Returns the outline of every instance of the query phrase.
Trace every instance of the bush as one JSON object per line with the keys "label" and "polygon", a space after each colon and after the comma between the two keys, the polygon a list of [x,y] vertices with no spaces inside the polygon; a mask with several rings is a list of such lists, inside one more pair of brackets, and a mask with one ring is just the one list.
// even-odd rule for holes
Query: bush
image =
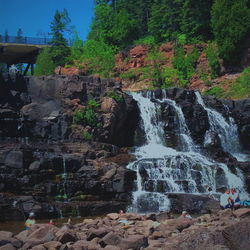
{"label": "bush", "polygon": [[110,74],[115,64],[115,58],[116,48],[112,46],[106,44],[102,41],[89,40],[84,44],[83,49],[83,53],[80,60],[88,66],[89,72],[89,73],[94,74],[99,74],[104,77],[110,77]]}
{"label": "bush", "polygon": [[81,108],[75,111],[73,117],[73,122],[77,124],[89,125],[90,126],[94,127],[99,126],[97,118],[95,109],[100,105],[98,104],[97,104],[95,100],[90,100],[85,108]]}
{"label": "bush", "polygon": [[137,79],[136,78],[136,73],[134,69],[129,69],[128,71],[120,74],[119,77],[124,80],[129,80],[129,81]]}
{"label": "bush", "polygon": [[206,51],[206,55],[209,63],[209,65],[211,69],[211,74],[212,78],[216,78],[219,74],[220,70],[219,57],[219,53],[217,45],[214,43],[209,43],[208,47]]}
{"label": "bush", "polygon": [[114,91],[109,91],[107,94],[107,96],[113,99],[117,102],[122,102],[123,100],[123,99],[122,95]]}
{"label": "bush", "polygon": [[85,131],[84,131],[82,135],[85,140],[90,141],[92,140],[92,136],[89,132]]}
{"label": "bush", "polygon": [[165,80],[162,86],[162,88],[167,88],[173,86],[177,81],[178,83],[178,70],[168,67],[165,67],[163,70],[163,76]]}
{"label": "bush", "polygon": [[137,45],[146,45],[151,46],[155,45],[156,42],[154,37],[152,36],[146,36],[146,37],[138,39],[139,40],[134,41],[134,44]]}
{"label": "bush", "polygon": [[52,58],[49,48],[44,48],[38,56],[36,62],[36,66],[34,72],[34,73],[36,76],[49,75],[53,74],[56,66],[53,61]]}
{"label": "bush", "polygon": [[178,75],[179,81],[181,86],[185,87],[186,86],[193,75],[195,71],[195,66],[197,61],[199,57],[199,52],[197,48],[194,48],[192,52],[185,54],[184,48],[182,46],[178,46],[175,50],[175,54],[173,60],[173,64],[174,68],[178,70]]}
{"label": "bush", "polygon": [[214,96],[218,98],[220,98],[224,97],[224,92],[222,88],[218,86],[215,86],[210,89],[204,92],[205,95],[210,95]]}
{"label": "bush", "polygon": [[243,72],[241,76],[237,78],[235,82],[232,86],[229,92],[230,96],[237,99],[240,98],[250,98],[250,67],[247,67]]}

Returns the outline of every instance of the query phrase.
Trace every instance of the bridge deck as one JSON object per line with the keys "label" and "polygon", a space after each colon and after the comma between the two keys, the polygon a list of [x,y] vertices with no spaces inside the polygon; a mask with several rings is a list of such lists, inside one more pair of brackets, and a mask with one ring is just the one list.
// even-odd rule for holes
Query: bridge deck
{"label": "bridge deck", "polygon": [[48,47],[49,45],[26,44],[18,43],[1,43],[0,41],[0,62],[8,64],[8,65],[20,63],[29,63],[34,64],[36,60],[36,58],[39,52],[39,50],[45,47]]}

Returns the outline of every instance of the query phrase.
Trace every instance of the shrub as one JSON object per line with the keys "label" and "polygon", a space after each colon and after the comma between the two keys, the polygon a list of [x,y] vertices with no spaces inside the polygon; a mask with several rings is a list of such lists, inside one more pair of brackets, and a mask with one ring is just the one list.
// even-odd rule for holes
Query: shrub
{"label": "shrub", "polygon": [[209,43],[208,47],[206,51],[206,55],[209,63],[209,65],[211,69],[211,74],[212,78],[216,78],[219,74],[220,70],[219,57],[219,53],[217,45],[214,43]]}
{"label": "shrub", "polygon": [[144,45],[153,46],[156,42],[154,37],[152,36],[146,36],[146,37],[138,39],[139,40],[134,41],[134,44],[137,45]]}
{"label": "shrub", "polygon": [[89,132],[85,131],[82,133],[83,138],[88,141],[91,141],[92,140],[92,136]]}
{"label": "shrub", "polygon": [[53,74],[56,66],[53,61],[52,58],[49,48],[44,48],[38,56],[36,61],[36,65],[34,73],[36,76],[49,75]]}
{"label": "shrub", "polygon": [[83,49],[83,53],[80,60],[88,66],[89,73],[94,74],[99,74],[104,77],[110,77],[110,74],[115,64],[115,55],[116,51],[117,51],[115,47],[108,45],[102,41],[89,40],[84,44]]}
{"label": "shrub", "polygon": [[90,100],[85,108],[83,108],[77,109],[74,113],[73,118],[73,122],[79,124],[87,125],[95,127],[100,125],[99,124],[97,118],[95,109],[100,105],[98,104],[97,104],[95,100]]}
{"label": "shrub", "polygon": [[180,84],[180,85],[185,87],[186,86],[193,75],[195,71],[195,66],[197,61],[199,57],[199,52],[197,48],[193,48],[192,52],[185,54],[185,52],[183,46],[177,46],[175,50],[175,54],[173,60],[173,64],[174,68],[178,70],[178,76]]}
{"label": "shrub", "polygon": [[113,99],[117,102],[122,102],[123,100],[123,99],[122,95],[114,91],[109,91],[107,94],[107,96]]}
{"label": "shrub", "polygon": [[120,74],[120,78],[124,80],[129,80],[129,81],[137,79],[136,78],[136,71],[133,69],[129,69],[128,71]]}
{"label": "shrub", "polygon": [[224,92],[222,88],[218,86],[215,86],[210,89],[204,92],[205,95],[210,95],[214,96],[218,98],[222,98],[224,96]]}
{"label": "shrub", "polygon": [[162,88],[167,88],[173,86],[178,80],[178,70],[168,67],[165,67],[163,70],[163,76],[165,81],[164,82],[162,86]]}
{"label": "shrub", "polygon": [[241,76],[237,78],[235,82],[232,86],[229,92],[229,95],[234,98],[250,98],[250,67],[247,67],[243,72]]}

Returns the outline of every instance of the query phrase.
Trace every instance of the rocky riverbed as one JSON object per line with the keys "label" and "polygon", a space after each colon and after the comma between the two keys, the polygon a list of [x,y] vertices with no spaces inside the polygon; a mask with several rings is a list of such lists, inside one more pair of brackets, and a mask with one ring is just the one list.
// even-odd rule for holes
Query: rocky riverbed
{"label": "rocky riverbed", "polygon": [[235,211],[228,209],[215,212],[217,213],[208,214],[192,219],[172,218],[168,212],[164,212],[157,214],[142,215],[130,213],[123,214],[111,213],[102,218],[90,219],[84,219],[81,223],[73,225],[67,224],[59,228],[53,225],[45,224],[36,224],[29,230],[23,231],[16,235],[10,232],[0,231],[0,250],[7,250],[24,249],[43,250],[47,249],[74,250],[87,249],[91,250],[102,249],[116,250],[127,249],[141,249],[190,250],[198,250],[202,249],[211,250],[236,250],[249,249],[250,233],[250,209],[246,208],[242,208]]}

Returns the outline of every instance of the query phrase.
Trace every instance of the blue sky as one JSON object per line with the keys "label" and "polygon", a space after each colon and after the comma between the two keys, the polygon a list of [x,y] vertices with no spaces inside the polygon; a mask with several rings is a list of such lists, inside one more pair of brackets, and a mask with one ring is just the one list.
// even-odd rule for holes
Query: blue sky
{"label": "blue sky", "polygon": [[47,33],[51,30],[49,27],[55,13],[56,9],[60,10],[67,9],[71,20],[71,25],[74,25],[80,36],[83,40],[86,39],[89,29],[93,15],[94,0],[0,0],[0,33],[2,36],[7,28],[9,35],[15,36],[19,27],[23,30],[23,36],[36,37],[44,37],[43,33]]}

